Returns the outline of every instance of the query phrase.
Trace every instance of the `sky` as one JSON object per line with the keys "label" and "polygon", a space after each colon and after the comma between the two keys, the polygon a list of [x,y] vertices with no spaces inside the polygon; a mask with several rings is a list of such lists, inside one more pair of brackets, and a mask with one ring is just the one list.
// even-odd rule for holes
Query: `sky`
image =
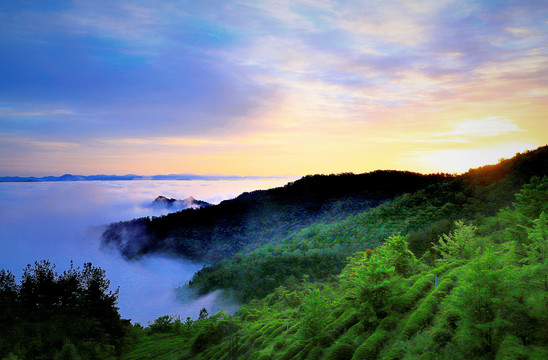
{"label": "sky", "polygon": [[178,173],[252,175],[301,175],[321,173],[358,172],[386,169],[457,173],[548,144],[548,5],[547,1],[467,1],[423,0],[419,1],[253,0],[232,1],[110,0],[20,0],[0,2],[0,176],[34,176],[72,174],[165,174]]}

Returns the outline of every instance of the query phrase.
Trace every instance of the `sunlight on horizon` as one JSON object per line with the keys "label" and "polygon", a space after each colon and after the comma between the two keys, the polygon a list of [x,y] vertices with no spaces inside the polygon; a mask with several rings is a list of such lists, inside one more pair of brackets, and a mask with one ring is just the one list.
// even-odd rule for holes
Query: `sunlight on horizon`
{"label": "sunlight on horizon", "polygon": [[[548,54],[545,14],[548,8],[525,3],[483,2],[474,5],[442,1],[429,4],[400,1],[387,6],[382,2],[254,2],[232,2],[227,6],[168,0],[144,4],[122,0],[112,0],[108,12],[100,2],[39,2],[41,6],[14,1],[0,11],[9,22],[0,27],[3,59],[0,110],[0,176],[35,176],[71,174],[133,174],[149,175],[178,173],[275,176],[346,172],[361,173],[383,168],[416,171],[458,171],[495,162],[501,157],[547,144]],[[75,54],[73,43],[83,44]]]}
{"label": "sunlight on horizon", "polygon": [[427,168],[436,169],[441,172],[456,174],[464,173],[471,169],[498,163],[502,159],[510,158],[521,152],[536,149],[537,145],[522,143],[511,143],[495,146],[487,146],[479,148],[455,149],[451,149],[431,151],[418,151],[415,153],[417,157],[417,162],[422,163]]}

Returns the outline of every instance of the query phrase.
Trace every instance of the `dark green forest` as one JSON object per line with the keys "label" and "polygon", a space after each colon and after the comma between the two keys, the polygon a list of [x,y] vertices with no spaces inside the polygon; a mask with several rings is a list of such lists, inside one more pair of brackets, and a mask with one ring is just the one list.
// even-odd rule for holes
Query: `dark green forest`
{"label": "dark green forest", "polygon": [[[147,218],[110,225],[104,239],[130,257],[162,251],[185,258],[207,260],[212,264],[200,270],[186,287],[202,295],[218,289],[242,304],[238,312],[210,314],[204,308],[196,320],[165,315],[144,326],[119,319],[115,303],[116,294],[101,288],[105,299],[104,312],[83,310],[95,301],[86,301],[85,270],[72,270],[76,283],[68,295],[34,296],[29,309],[23,282],[18,286],[9,273],[1,272],[2,309],[16,309],[1,316],[13,316],[23,320],[1,319],[9,335],[1,344],[0,358],[23,359],[46,358],[201,359],[548,359],[548,145],[460,175],[423,175],[406,172],[382,171],[358,175],[349,174],[308,176],[279,189],[250,193],[205,209],[185,211],[158,218]],[[24,272],[41,284],[38,268],[51,269],[48,263],[39,263]],[[83,332],[61,327],[63,319],[85,323]],[[62,290],[68,274],[46,276]],[[121,239],[122,229],[137,237]],[[223,250],[217,256],[210,253],[216,249]]]}
{"label": "dark green forest", "polygon": [[0,270],[0,357],[10,359],[78,359],[110,359],[120,355],[129,322],[121,319],[117,307],[117,293],[109,290],[110,282],[102,269],[95,267],[90,263],[86,263],[82,269],[76,268],[71,264],[71,268],[58,275],[54,266],[47,261],[40,261],[24,269],[20,284],[16,283],[14,275],[5,270]]}
{"label": "dark green forest", "polygon": [[223,201],[219,205],[196,209],[189,209],[159,217],[146,217],[109,225],[103,235],[103,244],[117,249],[128,258],[137,258],[145,254],[158,253],[165,253],[199,262],[215,263],[223,259],[264,246],[265,244],[281,240],[293,232],[316,223],[333,223],[344,219],[350,215],[360,213],[398,195],[415,191],[449,177],[445,174],[424,175],[410,172],[394,171],[377,171],[364,174],[315,175],[304,177],[283,187],[245,193],[234,199]]}

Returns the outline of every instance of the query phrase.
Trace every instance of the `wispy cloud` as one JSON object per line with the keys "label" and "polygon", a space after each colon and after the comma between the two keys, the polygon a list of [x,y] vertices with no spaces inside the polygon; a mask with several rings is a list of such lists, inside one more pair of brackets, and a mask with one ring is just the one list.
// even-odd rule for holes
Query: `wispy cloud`
{"label": "wispy cloud", "polygon": [[0,116],[7,116],[26,117],[30,116],[31,117],[39,116],[58,115],[70,115],[75,113],[72,110],[66,109],[45,109],[25,111],[16,110],[11,108],[0,108]]}
{"label": "wispy cloud", "polygon": [[435,134],[436,137],[451,137],[455,136],[460,137],[467,137],[471,136],[478,137],[488,137],[517,132],[522,131],[519,127],[510,120],[498,117],[491,117],[477,120],[473,119],[461,121],[453,125],[453,129],[448,132]]}
{"label": "wispy cloud", "polygon": [[23,148],[31,147],[37,150],[45,151],[50,150],[64,150],[77,148],[80,146],[78,143],[70,142],[52,141],[35,139],[24,137],[17,137],[7,134],[0,132],[0,139],[3,144],[2,148],[9,147],[16,151]]}
{"label": "wispy cloud", "polygon": [[[316,148],[308,139],[341,147],[340,156],[353,157],[354,150],[372,151],[355,142],[359,133],[365,143],[417,146],[424,143],[442,149],[443,142],[464,144],[518,134],[540,144],[548,142],[546,131],[540,131],[548,102],[547,6],[543,1],[523,1],[518,3],[463,1],[394,1],[390,3],[325,0],[319,1],[147,1],[143,2],[78,0],[32,7],[15,1],[0,5],[0,77],[0,131],[30,139],[79,144],[97,155],[99,142],[111,150],[123,144],[128,149],[147,149],[150,157],[163,156],[182,147],[202,152],[210,146],[208,157],[198,160],[216,166],[215,156],[234,163],[233,153],[245,157],[252,137],[279,142],[266,157],[279,169],[291,163],[289,154],[294,150],[302,157],[293,161],[300,164],[312,155],[304,146]],[[333,141],[333,133],[347,141]]]}

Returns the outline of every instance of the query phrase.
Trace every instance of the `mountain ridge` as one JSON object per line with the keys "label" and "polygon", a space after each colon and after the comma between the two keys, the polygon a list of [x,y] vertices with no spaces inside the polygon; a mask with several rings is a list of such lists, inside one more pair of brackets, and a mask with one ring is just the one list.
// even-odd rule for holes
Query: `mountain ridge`
{"label": "mountain ridge", "polygon": [[60,176],[49,176],[37,177],[31,176],[27,177],[13,176],[4,176],[0,177],[0,182],[50,182],[73,181],[127,181],[150,180],[228,180],[262,179],[282,179],[284,178],[291,179],[295,178],[291,176],[249,176],[227,175],[210,175],[188,174],[151,175],[137,175],[133,174],[119,175],[106,175],[102,174],[98,175],[79,175],[65,174]]}
{"label": "mountain ridge", "polygon": [[[250,192],[203,209],[185,210],[159,217],[134,219],[108,225],[102,237],[103,244],[118,249],[126,258],[134,258],[153,253],[164,253],[194,261],[201,261],[213,264],[238,253],[246,253],[270,243],[276,243],[293,233],[314,223],[335,223],[351,216],[366,212],[400,195],[411,194],[411,199],[422,202],[438,198],[438,212],[451,214],[454,220],[471,218],[479,214],[491,215],[501,207],[510,204],[516,191],[534,175],[548,175],[548,145],[534,150],[528,151],[494,165],[489,165],[471,170],[462,175],[436,174],[427,175],[402,171],[379,170],[362,174],[349,173],[325,175],[309,175],[278,188]],[[450,227],[451,221],[441,218],[435,221],[422,230],[415,226],[405,227],[411,236],[410,247],[418,253],[424,252],[430,243],[430,238]],[[424,237],[425,231],[432,231],[430,235]]]}
{"label": "mountain ridge", "polygon": [[444,174],[433,174],[427,175],[403,171],[377,171],[361,174],[348,173],[325,175],[309,175],[281,187],[244,193],[234,199],[224,200],[220,204],[206,208],[185,210],[159,217],[148,217],[110,224],[103,234],[103,244],[116,248],[127,258],[139,257],[148,253],[165,252],[194,261],[216,262],[242,251],[247,251],[261,246],[268,242],[279,240],[291,233],[316,222],[331,222],[340,220],[351,214],[362,212],[400,194],[415,191],[433,183],[445,180],[450,175]]}
{"label": "mountain ridge", "polygon": [[160,194],[151,204],[152,207],[159,207],[171,209],[175,207],[182,210],[186,209],[191,208],[195,209],[210,206],[212,206],[212,204],[204,201],[195,199],[194,197],[190,196],[184,199],[179,200],[161,195]]}

